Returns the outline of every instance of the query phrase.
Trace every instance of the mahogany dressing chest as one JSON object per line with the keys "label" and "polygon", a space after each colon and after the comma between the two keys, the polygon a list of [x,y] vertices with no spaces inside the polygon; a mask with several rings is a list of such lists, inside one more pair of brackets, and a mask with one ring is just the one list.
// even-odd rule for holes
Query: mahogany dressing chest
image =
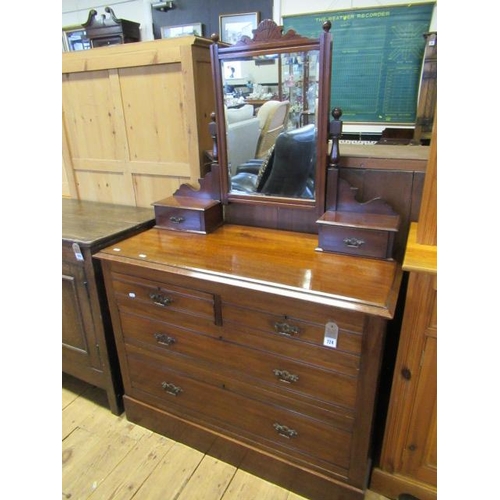
{"label": "mahogany dressing chest", "polygon": [[369,471],[372,422],[386,323],[393,315],[401,278],[401,267],[395,261],[375,260],[315,251],[318,236],[227,224],[207,235],[154,228],[103,249],[96,255],[102,265],[125,391],[124,402],[127,419],[241,467],[311,499],[363,499]]}

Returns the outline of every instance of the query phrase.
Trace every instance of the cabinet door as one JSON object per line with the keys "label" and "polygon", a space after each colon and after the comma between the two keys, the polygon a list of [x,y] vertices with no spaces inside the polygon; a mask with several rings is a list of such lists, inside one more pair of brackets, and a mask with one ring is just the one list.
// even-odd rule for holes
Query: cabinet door
{"label": "cabinet door", "polygon": [[406,447],[402,459],[401,473],[424,483],[436,486],[437,480],[437,406],[436,398],[437,390],[436,382],[437,378],[436,368],[437,364],[437,340],[430,331],[425,339],[424,350],[422,354],[421,369],[416,389],[414,408],[409,425]]}
{"label": "cabinet door", "polygon": [[370,488],[375,491],[391,498],[395,498],[402,493],[409,493],[423,500],[435,500],[437,496],[437,294],[437,277],[431,274],[411,272],[395,369],[389,409],[380,464],[373,472]]}
{"label": "cabinet door", "polygon": [[[437,486],[437,291],[435,287],[436,278],[431,275],[412,273],[410,278],[411,294],[414,302],[410,304],[409,310],[405,315],[411,325],[414,334],[410,349],[407,353],[406,363],[410,368],[414,380],[413,397],[413,405],[408,425],[408,430],[402,458],[400,473],[430,485]],[[405,369],[404,362],[401,369]]]}
{"label": "cabinet door", "polygon": [[96,338],[90,301],[87,289],[88,283],[84,268],[66,263],[63,267],[62,282],[62,334],[63,356],[63,371],[81,378],[85,378],[83,373],[92,368],[100,370],[102,368]]}

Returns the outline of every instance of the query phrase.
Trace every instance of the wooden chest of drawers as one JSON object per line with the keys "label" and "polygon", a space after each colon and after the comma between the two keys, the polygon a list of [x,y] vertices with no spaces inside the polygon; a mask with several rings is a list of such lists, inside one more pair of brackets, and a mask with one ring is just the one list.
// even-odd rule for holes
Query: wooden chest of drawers
{"label": "wooden chest of drawers", "polygon": [[103,269],[125,389],[125,410],[130,420],[181,441],[312,499],[362,500],[369,470],[371,426],[386,323],[392,317],[401,277],[400,267],[394,262],[369,260],[315,251],[316,236],[264,229],[226,225],[207,235],[151,229],[98,253]]}

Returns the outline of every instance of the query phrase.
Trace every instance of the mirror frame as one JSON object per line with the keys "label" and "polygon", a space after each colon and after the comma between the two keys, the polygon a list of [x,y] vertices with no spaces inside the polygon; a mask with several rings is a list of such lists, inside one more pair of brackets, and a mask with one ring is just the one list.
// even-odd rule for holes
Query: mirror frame
{"label": "mirror frame", "polygon": [[[248,223],[255,225],[312,232],[316,232],[315,221],[325,212],[326,188],[326,174],[328,163],[328,132],[332,52],[331,23],[328,21],[318,28],[319,35],[317,39],[306,38],[292,30],[282,33],[283,28],[270,19],[262,21],[253,32],[253,38],[244,36],[238,43],[231,45],[220,43],[217,35],[212,36],[213,43],[211,47],[212,74],[215,89],[217,144],[217,162],[220,168],[220,182],[221,202],[226,205],[227,223]],[[303,52],[317,49],[319,63],[317,121],[317,145],[315,187],[314,199],[295,198],[274,196],[258,196],[250,194],[238,194],[230,192],[228,169],[226,131],[224,115],[224,100],[222,66],[222,61],[234,60],[256,56],[280,54],[291,52]],[[286,218],[289,222],[278,221],[278,211],[286,211]]]}

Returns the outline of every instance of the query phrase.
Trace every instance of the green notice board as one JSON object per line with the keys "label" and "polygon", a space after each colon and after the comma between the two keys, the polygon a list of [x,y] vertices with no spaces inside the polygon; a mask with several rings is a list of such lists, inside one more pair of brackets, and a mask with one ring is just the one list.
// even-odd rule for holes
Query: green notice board
{"label": "green notice board", "polygon": [[326,12],[283,17],[284,32],[292,29],[302,36],[317,38],[321,32],[323,22],[329,20],[332,24],[333,53],[332,70],[331,107],[340,107],[343,112],[342,118],[344,122],[415,124],[419,84],[426,42],[423,35],[428,32],[435,3],[426,3],[401,6],[383,7]]}

